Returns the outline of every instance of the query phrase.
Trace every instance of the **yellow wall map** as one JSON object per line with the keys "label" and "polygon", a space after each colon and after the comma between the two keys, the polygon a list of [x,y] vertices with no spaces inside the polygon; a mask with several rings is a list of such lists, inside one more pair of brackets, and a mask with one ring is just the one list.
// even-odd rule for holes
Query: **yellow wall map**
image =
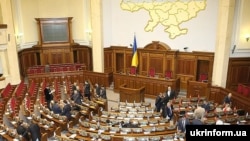
{"label": "yellow wall map", "polygon": [[180,28],[180,24],[181,24],[190,20],[196,17],[198,13],[206,8],[206,0],[122,0],[120,5],[122,10],[130,11],[131,12],[135,12],[143,9],[149,12],[150,18],[144,30],[147,32],[152,32],[157,25],[160,24],[164,26],[165,28],[165,32],[169,33],[169,38],[173,39],[181,35],[187,34],[188,30],[187,28]]}

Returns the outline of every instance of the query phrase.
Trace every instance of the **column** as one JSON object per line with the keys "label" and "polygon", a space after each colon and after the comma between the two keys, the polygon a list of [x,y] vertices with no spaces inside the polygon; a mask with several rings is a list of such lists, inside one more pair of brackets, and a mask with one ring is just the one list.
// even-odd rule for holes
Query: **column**
{"label": "column", "polygon": [[230,55],[231,47],[232,33],[234,16],[235,6],[235,0],[220,0],[219,3],[218,23],[217,33],[217,37],[215,53],[214,60],[213,72],[212,81],[213,79],[212,85],[215,85],[226,88],[227,75],[228,65]]}
{"label": "column", "polygon": [[4,66],[4,71],[6,79],[6,85],[9,81],[12,85],[19,84],[20,82],[20,74],[19,67],[18,54],[16,45],[16,41],[13,23],[14,22],[13,20],[12,13],[11,0],[0,0],[0,4],[2,9],[3,23],[3,24],[7,24],[7,34],[8,36],[7,49],[2,52],[1,59],[2,59],[2,63]]}
{"label": "column", "polygon": [[91,16],[92,34],[92,45],[93,69],[94,72],[104,72],[104,51],[103,47],[102,24],[102,0],[90,0],[91,12]]}

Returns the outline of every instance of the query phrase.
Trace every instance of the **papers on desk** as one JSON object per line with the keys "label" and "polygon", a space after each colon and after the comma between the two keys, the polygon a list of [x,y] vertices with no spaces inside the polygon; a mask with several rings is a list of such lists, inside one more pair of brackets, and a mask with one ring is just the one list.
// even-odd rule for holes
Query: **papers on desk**
{"label": "papers on desk", "polygon": [[109,117],[106,115],[101,115],[101,117]]}
{"label": "papers on desk", "polygon": [[123,119],[123,117],[117,117],[117,119]]}
{"label": "papers on desk", "polygon": [[114,134],[117,132],[115,131],[111,131],[108,133]]}
{"label": "papers on desk", "polygon": [[94,131],[96,130],[93,128],[89,128],[89,130]]}
{"label": "papers on desk", "polygon": [[144,134],[150,134],[150,132],[144,132]]}
{"label": "papers on desk", "polygon": [[184,139],[183,138],[179,138],[180,141],[184,141]]}
{"label": "papers on desk", "polygon": [[49,115],[46,116],[51,119],[54,118]]}
{"label": "papers on desk", "polygon": [[54,89],[53,90],[52,89],[50,93],[51,95],[54,91],[55,93],[55,89]]}
{"label": "papers on desk", "polygon": [[73,134],[69,136],[69,138],[74,139],[76,136],[76,134]]}
{"label": "papers on desk", "polygon": [[245,123],[247,121],[245,120],[241,120],[240,123]]}
{"label": "papers on desk", "polygon": [[32,120],[32,117],[27,117],[27,119]]}
{"label": "papers on desk", "polygon": [[120,134],[127,134],[127,132],[122,132],[121,130]]}
{"label": "papers on desk", "polygon": [[12,124],[16,124],[16,121],[11,121]]}
{"label": "papers on desk", "polygon": [[44,128],[47,129],[50,127],[48,125],[44,125]]}
{"label": "papers on desk", "polygon": [[3,135],[5,134],[4,130],[0,130],[0,134]]}

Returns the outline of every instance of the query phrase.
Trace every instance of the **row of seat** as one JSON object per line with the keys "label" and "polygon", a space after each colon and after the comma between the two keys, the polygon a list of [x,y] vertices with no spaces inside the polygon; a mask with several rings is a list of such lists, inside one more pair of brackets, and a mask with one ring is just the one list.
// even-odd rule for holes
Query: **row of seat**
{"label": "row of seat", "polygon": [[37,66],[29,67],[27,70],[27,74],[32,74],[30,75],[39,73],[52,72],[57,72],[70,71],[83,70],[81,69],[86,68],[84,64],[57,64],[59,65],[53,64],[55,65],[51,65],[47,66],[45,65]]}

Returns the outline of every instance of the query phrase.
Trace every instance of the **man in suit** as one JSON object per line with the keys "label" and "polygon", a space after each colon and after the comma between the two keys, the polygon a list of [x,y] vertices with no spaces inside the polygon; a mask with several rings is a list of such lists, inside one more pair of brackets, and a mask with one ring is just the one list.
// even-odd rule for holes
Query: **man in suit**
{"label": "man in suit", "polygon": [[168,88],[165,94],[165,96],[162,100],[162,112],[166,106],[166,105],[169,101],[170,100],[174,99],[175,97],[175,91],[172,90],[170,86],[168,86]]}
{"label": "man in suit", "polygon": [[100,92],[100,97],[104,99],[107,99],[106,92],[106,90],[104,86],[102,86]]}
{"label": "man in suit", "polygon": [[84,95],[84,96],[88,98],[89,102],[91,100],[90,97],[90,83],[89,85],[88,81],[85,81]]}
{"label": "man in suit", "polygon": [[16,130],[19,136],[20,134],[24,139],[25,141],[29,141],[30,139],[28,132],[28,130],[23,124],[23,120],[19,120],[21,121],[18,121]]}
{"label": "man in suit", "polygon": [[155,102],[156,112],[160,112],[160,110],[162,106],[162,102],[163,98],[164,98],[163,93],[159,93],[159,94],[156,98]]}
{"label": "man in suit", "polygon": [[204,108],[206,113],[208,113],[210,110],[210,104],[205,100],[204,100],[202,105],[200,106],[203,108]]}
{"label": "man in suit", "polygon": [[163,118],[166,118],[170,120],[172,119],[174,114],[173,113],[173,108],[174,110],[171,99],[167,104],[165,109],[166,110],[162,111]]}
{"label": "man in suit", "polygon": [[101,89],[100,85],[97,83],[95,85],[95,92],[98,97],[100,97],[100,93]]}
{"label": "man in suit", "polygon": [[63,100],[64,106],[61,114],[62,116],[66,116],[69,122],[70,119],[71,121],[71,105],[65,100]]}
{"label": "man in suit", "polygon": [[175,97],[175,91],[170,88],[172,87],[168,86],[168,89],[167,89],[165,97],[166,97],[170,100],[174,99]]}
{"label": "man in suit", "polygon": [[41,141],[41,134],[40,127],[37,125],[39,124],[37,124],[32,120],[31,119],[31,123],[29,127],[28,126],[28,130],[31,136],[32,141]]}
{"label": "man in suit", "polygon": [[52,110],[54,114],[61,114],[62,110],[57,101],[51,101],[51,110]]}
{"label": "man in suit", "polygon": [[192,125],[203,125],[203,118],[205,114],[205,109],[199,106],[194,110],[194,119],[192,121]]}
{"label": "man in suit", "polygon": [[77,82],[74,82],[73,86],[72,87],[72,92],[74,92],[74,90],[77,90]]}
{"label": "man in suit", "polygon": [[180,111],[179,117],[180,117],[177,122],[177,129],[179,132],[186,133],[186,125],[189,125],[190,124],[189,119],[186,118],[186,114],[185,111]]}
{"label": "man in suit", "polygon": [[51,90],[49,86],[48,84],[44,90],[45,98],[45,100],[47,104],[47,108],[50,110],[51,110],[50,104],[52,99],[53,101],[53,95]]}
{"label": "man in suit", "polygon": [[78,92],[80,91],[74,90],[74,92],[71,98],[71,100],[72,100],[77,104],[82,105],[82,95]]}
{"label": "man in suit", "polygon": [[227,104],[231,105],[232,103],[231,96],[232,98],[232,93],[230,93],[224,98],[223,103],[224,105]]}

